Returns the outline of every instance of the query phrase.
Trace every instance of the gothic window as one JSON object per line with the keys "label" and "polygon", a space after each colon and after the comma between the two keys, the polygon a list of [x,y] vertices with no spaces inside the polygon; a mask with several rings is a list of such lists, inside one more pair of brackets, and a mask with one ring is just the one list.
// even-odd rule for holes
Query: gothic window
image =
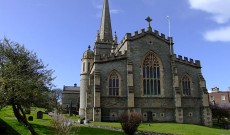
{"label": "gothic window", "polygon": [[182,78],[182,82],[183,94],[185,96],[191,96],[191,82],[190,78],[186,75]]}
{"label": "gothic window", "polygon": [[145,57],[143,64],[143,94],[148,96],[149,95],[159,95],[161,94],[160,85],[161,85],[160,80],[160,65],[158,60],[154,54],[152,53],[151,53]]}
{"label": "gothic window", "polygon": [[118,75],[114,72],[110,75],[109,80],[109,95],[112,96],[118,96],[119,94],[119,80]]}

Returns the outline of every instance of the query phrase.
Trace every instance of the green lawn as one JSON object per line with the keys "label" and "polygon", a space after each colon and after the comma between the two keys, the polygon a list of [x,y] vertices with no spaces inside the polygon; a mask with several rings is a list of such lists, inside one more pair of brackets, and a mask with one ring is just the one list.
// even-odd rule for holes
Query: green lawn
{"label": "green lawn", "polygon": [[[230,131],[222,129],[211,128],[202,126],[187,124],[165,123],[153,123],[149,125],[150,124],[143,123],[145,124],[141,124],[138,130],[146,131],[150,132],[169,133],[183,135],[230,135]],[[11,107],[6,107],[0,110],[0,125],[2,125],[6,126],[8,130],[7,131],[6,135],[30,135],[29,131],[22,124],[18,123],[16,119],[13,114],[12,109]],[[50,135],[54,134],[50,121],[51,121],[51,117],[45,114],[43,115],[43,119],[36,119],[36,112],[42,109],[32,108],[31,115],[26,115],[29,116],[33,116],[34,120],[30,122],[39,135]],[[71,131],[72,135],[78,134],[87,135],[102,135],[106,134],[113,135],[123,135],[125,134],[121,132],[111,131],[107,130],[81,126],[79,132],[75,133],[79,127],[75,125]],[[121,128],[120,124],[119,123],[109,122],[93,122],[92,124],[115,127],[117,128]],[[77,119],[77,116],[76,118],[74,117],[73,119]]]}
{"label": "green lawn", "polygon": [[[12,108],[9,106],[0,110],[0,125],[3,125],[7,127],[7,131],[6,135],[30,135],[30,134],[29,130],[17,121],[12,111]],[[46,114],[43,115],[43,119],[36,119],[36,112],[40,110],[44,111],[43,109],[33,108],[31,110],[31,115],[27,115],[27,117],[29,116],[33,116],[33,121],[30,121],[36,132],[40,135],[50,135],[54,134],[53,128],[51,126],[51,117]],[[88,127],[80,127],[79,133],[78,131],[76,134],[76,130],[77,132],[79,128],[78,126],[74,126],[71,131],[71,135],[79,134],[80,135],[105,135],[109,134],[110,135],[124,135],[123,133],[119,132],[112,131],[101,129],[92,128]],[[77,119],[77,116],[76,118],[74,117],[73,119]]]}
{"label": "green lawn", "polygon": [[[167,133],[183,135],[230,135],[230,131],[223,129],[219,129],[202,126],[189,124],[185,124],[169,123],[152,123],[151,122],[150,127],[148,123],[143,123],[145,124],[141,124],[138,129],[139,130],[150,132]],[[120,123],[109,122],[103,123],[105,122],[94,122],[94,124],[105,126],[110,126],[114,127],[121,128],[121,127]]]}

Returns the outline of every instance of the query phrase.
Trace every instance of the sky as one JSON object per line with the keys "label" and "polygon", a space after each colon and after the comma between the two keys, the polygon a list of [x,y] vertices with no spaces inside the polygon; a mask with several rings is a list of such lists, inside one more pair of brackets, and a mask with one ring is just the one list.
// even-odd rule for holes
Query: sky
{"label": "sky", "polygon": [[[147,27],[148,23],[144,20],[149,15],[153,20],[151,23],[152,28],[168,36],[169,31],[166,16],[170,16],[171,32],[171,36],[173,37],[175,54],[185,56],[192,59],[201,61],[202,71],[204,77],[205,77],[208,91],[217,86],[222,90],[227,90],[230,85],[230,74],[229,70],[230,64],[230,1],[228,0],[138,0],[109,0],[111,16],[112,30],[117,33],[118,41],[121,41],[126,33],[133,33]],[[75,83],[80,84],[81,59],[83,52],[87,50],[89,45],[93,46],[96,38],[96,34],[100,27],[100,22],[103,4],[103,0],[0,0],[0,37],[1,41],[5,37],[13,41],[24,45],[27,49],[37,53],[38,57],[46,64],[48,64],[47,68],[55,70],[53,76],[57,78],[53,82],[57,88],[63,88],[63,86],[73,86]]]}

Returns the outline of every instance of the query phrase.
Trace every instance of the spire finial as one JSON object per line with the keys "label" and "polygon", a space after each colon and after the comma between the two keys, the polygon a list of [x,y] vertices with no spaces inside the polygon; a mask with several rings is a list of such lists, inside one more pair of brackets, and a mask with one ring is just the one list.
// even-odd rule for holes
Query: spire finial
{"label": "spire finial", "polygon": [[101,22],[100,31],[100,39],[104,41],[108,41],[112,42],[113,41],[112,32],[111,24],[110,13],[108,0],[104,0],[104,4],[102,12]]}
{"label": "spire finial", "polygon": [[89,44],[88,49],[89,51],[91,47],[91,46]]}
{"label": "spire finial", "polygon": [[151,27],[150,23],[152,20],[149,16],[145,19],[148,23],[148,31],[152,31],[152,27]]}
{"label": "spire finial", "polygon": [[117,35],[115,31],[114,35],[114,39],[112,40],[114,40],[114,44],[117,44]]}

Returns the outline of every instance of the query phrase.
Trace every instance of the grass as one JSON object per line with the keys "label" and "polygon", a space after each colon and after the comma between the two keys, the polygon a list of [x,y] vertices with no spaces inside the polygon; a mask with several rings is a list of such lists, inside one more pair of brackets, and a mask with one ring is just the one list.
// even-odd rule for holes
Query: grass
{"label": "grass", "polygon": [[[0,111],[0,125],[2,125],[6,127],[7,129],[7,131],[5,135],[30,135],[30,133],[28,129],[17,121],[13,113],[11,105],[7,107],[3,108]],[[51,117],[46,114],[43,114],[43,119],[36,119],[36,112],[40,110],[43,111],[44,111],[44,109],[34,108],[31,109],[31,114],[26,116],[33,116],[33,121],[29,121],[32,125],[37,133],[40,135],[50,135],[54,134],[53,128],[51,126]],[[104,130],[106,129],[100,129],[81,126],[79,132],[76,133],[76,130],[77,132],[79,128],[80,127],[75,125],[72,129],[70,134],[73,135],[79,134],[80,135],[108,135],[106,134],[113,135],[124,135],[123,133],[114,131]],[[76,117],[73,117],[74,120],[78,119],[77,115]]]}
{"label": "grass", "polygon": [[[150,127],[148,123],[142,123],[138,129],[139,130],[151,132],[168,133],[183,135],[230,135],[230,131],[222,129],[219,129],[201,126],[189,124],[164,123],[152,123],[151,122]],[[12,108],[8,106],[0,110],[0,125],[3,125],[7,127],[7,135],[30,135],[28,129],[18,122],[14,116],[13,111],[12,113]],[[36,108],[32,108],[31,113],[31,115],[27,115],[27,117],[29,116],[33,116],[34,120],[30,122],[34,128],[36,132],[40,135],[54,134],[53,129],[51,126],[51,117],[46,114],[43,115],[43,119],[36,119],[36,112],[40,110],[44,111],[44,110]],[[104,129],[100,129],[82,126],[80,128],[79,132],[75,133],[78,129],[80,127],[76,126],[75,125],[71,131],[71,135],[79,134],[80,135],[102,135],[106,134],[113,135],[124,135],[124,133],[120,132],[106,130]],[[121,127],[120,123],[110,122],[93,122],[93,124],[105,126],[109,126],[118,128],[122,128]],[[76,120],[79,118],[74,116],[70,118]]]}
{"label": "grass", "polygon": [[[185,135],[230,135],[230,131],[229,130],[212,128],[203,126],[188,124],[167,123],[152,123],[149,125],[148,123],[144,123],[139,126],[138,130],[140,130],[148,132],[168,133],[174,134]],[[121,128],[121,127],[120,123],[110,122],[94,122],[94,124],[98,125],[115,127],[117,128]]]}
{"label": "grass", "polygon": [[[19,133],[17,134],[30,135],[30,133],[28,129],[25,126],[18,122],[13,113],[11,105],[6,107],[0,110],[0,119],[6,124],[8,124],[5,126],[13,128],[15,132]],[[44,109],[34,108],[31,109],[31,114],[26,116],[33,116],[33,121],[29,121],[30,123],[34,128],[37,133],[42,135],[43,134],[53,134],[53,131],[51,125],[50,126],[51,117],[45,114],[43,115],[43,119],[36,119],[36,112],[42,110],[40,111],[44,111]],[[8,132],[12,129],[6,128],[8,129],[7,132]]]}

